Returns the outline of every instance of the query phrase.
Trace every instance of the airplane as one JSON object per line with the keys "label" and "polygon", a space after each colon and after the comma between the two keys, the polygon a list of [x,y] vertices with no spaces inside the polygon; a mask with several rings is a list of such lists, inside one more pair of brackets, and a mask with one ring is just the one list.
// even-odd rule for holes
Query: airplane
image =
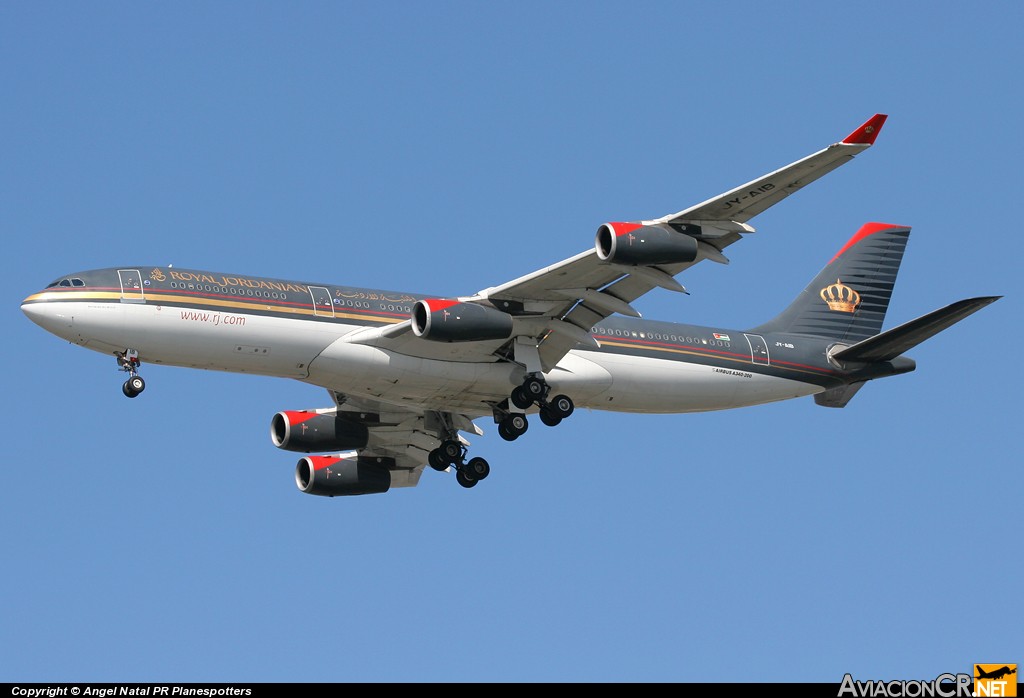
{"label": "airplane", "polygon": [[1008,675],[1016,673],[1016,667],[1011,668],[1010,666],[1005,665],[998,669],[988,672],[981,669],[980,666],[976,665],[977,672],[976,679],[989,679],[998,680]]}
{"label": "airplane", "polygon": [[468,296],[449,297],[159,266],[123,266],[66,274],[24,299],[21,310],[43,329],[82,347],[112,356],[127,375],[121,390],[131,399],[144,392],[141,362],[289,378],[327,389],[333,403],[327,407],[280,411],[271,417],[270,438],[277,448],[304,454],[296,464],[295,483],[303,493],[326,496],[374,494],[417,485],[425,468],[454,474],[458,484],[470,489],[490,475],[490,464],[480,456],[470,457],[468,435],[485,435],[475,420],[492,418],[502,439],[513,441],[526,433],[533,418],[554,427],[579,408],[630,413],[684,413],[737,408],[808,396],[824,407],[843,408],[866,382],[915,370],[915,362],[902,354],[1002,296],[965,299],[883,332],[882,325],[911,228],[872,221],[862,226],[780,315],[747,330],[645,320],[632,304],[654,288],[687,293],[675,276],[704,260],[727,265],[724,249],[755,230],[747,221],[871,147],[888,116],[877,113],[845,138],[788,165],[682,211],[649,220],[601,223],[591,248],[555,264]]}

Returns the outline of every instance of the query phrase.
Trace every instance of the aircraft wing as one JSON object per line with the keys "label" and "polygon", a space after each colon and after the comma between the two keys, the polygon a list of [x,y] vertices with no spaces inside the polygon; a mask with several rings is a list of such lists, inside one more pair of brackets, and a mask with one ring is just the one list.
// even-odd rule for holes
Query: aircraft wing
{"label": "aircraft wing", "polygon": [[594,248],[564,261],[496,287],[482,290],[475,299],[485,299],[498,307],[522,307],[525,312],[536,312],[559,322],[541,339],[540,358],[545,370],[549,370],[580,340],[573,336],[572,327],[588,333],[594,324],[614,313],[640,316],[629,304],[656,287],[686,292],[674,277],[705,258],[722,264],[729,261],[722,253],[725,248],[754,230],[746,222],[791,194],[844,164],[873,144],[887,116],[876,114],[842,140],[791,164],[689,208],[654,220],[642,221],[641,225],[662,225],[697,238],[698,253],[693,262],[635,266],[610,264],[601,260]]}
{"label": "aircraft wing", "polygon": [[873,144],[888,115],[876,114],[843,140],[789,165],[720,195],[684,210],[657,220],[666,223],[696,221],[732,221],[743,223],[777,203],[794,192],[844,164]]}
{"label": "aircraft wing", "polygon": [[532,367],[526,362],[528,370],[553,368],[569,350],[577,346],[596,345],[589,330],[601,320],[615,313],[640,316],[630,303],[657,287],[685,293],[685,289],[674,277],[702,260],[729,263],[722,250],[754,230],[747,221],[801,188],[846,163],[873,144],[887,116],[877,113],[844,139],[784,167],[682,211],[651,220],[629,223],[610,223],[603,226],[617,237],[642,227],[661,235],[686,237],[696,241],[696,251],[691,261],[650,264],[611,263],[598,254],[597,246],[558,263],[500,285],[483,290],[458,301],[492,306],[513,315],[512,340],[433,342],[413,334],[409,321],[389,327],[356,331],[347,341],[371,344],[413,356],[458,361],[492,362],[519,356],[514,349],[531,341],[537,350]]}

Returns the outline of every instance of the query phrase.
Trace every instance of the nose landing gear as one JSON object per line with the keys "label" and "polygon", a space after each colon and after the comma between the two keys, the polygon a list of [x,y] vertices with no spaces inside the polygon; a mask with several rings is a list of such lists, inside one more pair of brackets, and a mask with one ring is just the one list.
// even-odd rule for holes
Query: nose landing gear
{"label": "nose landing gear", "polygon": [[123,393],[126,397],[133,398],[137,397],[145,388],[145,381],[138,374],[138,370],[141,364],[137,351],[129,348],[123,352],[115,355],[120,370],[129,373],[128,379],[123,383],[122,388]]}

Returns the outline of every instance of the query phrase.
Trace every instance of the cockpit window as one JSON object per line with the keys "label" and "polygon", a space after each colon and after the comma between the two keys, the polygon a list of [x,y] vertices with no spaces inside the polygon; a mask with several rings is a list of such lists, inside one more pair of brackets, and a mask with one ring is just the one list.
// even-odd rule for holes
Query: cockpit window
{"label": "cockpit window", "polygon": [[52,282],[46,286],[47,289],[57,287],[84,287],[85,285],[84,281],[80,278],[64,278]]}

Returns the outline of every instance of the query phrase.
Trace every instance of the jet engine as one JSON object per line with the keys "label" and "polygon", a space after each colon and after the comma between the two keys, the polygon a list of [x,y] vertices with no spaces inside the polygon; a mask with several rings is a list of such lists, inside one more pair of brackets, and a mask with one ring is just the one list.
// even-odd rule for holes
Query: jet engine
{"label": "jet engine", "polygon": [[489,306],[442,299],[429,299],[416,301],[412,313],[412,328],[416,336],[435,341],[446,342],[455,342],[505,339],[511,336],[513,328],[513,320],[509,314]]}
{"label": "jet engine", "polygon": [[390,459],[354,457],[347,458],[340,455],[328,456],[305,456],[298,461],[295,473],[296,486],[304,493],[328,497],[382,493],[387,492],[391,484],[390,471],[386,462]]}
{"label": "jet engine", "polygon": [[596,233],[595,246],[598,257],[603,261],[631,265],[647,265],[685,263],[694,261],[698,253],[698,242],[692,237],[663,226],[645,226],[640,224],[615,222],[601,225]]}
{"label": "jet engine", "polygon": [[283,411],[273,416],[270,430],[272,441],[278,448],[291,451],[308,453],[319,452],[356,450],[366,447],[368,440],[368,431],[365,425],[341,418],[332,413],[322,413],[314,411]]}

